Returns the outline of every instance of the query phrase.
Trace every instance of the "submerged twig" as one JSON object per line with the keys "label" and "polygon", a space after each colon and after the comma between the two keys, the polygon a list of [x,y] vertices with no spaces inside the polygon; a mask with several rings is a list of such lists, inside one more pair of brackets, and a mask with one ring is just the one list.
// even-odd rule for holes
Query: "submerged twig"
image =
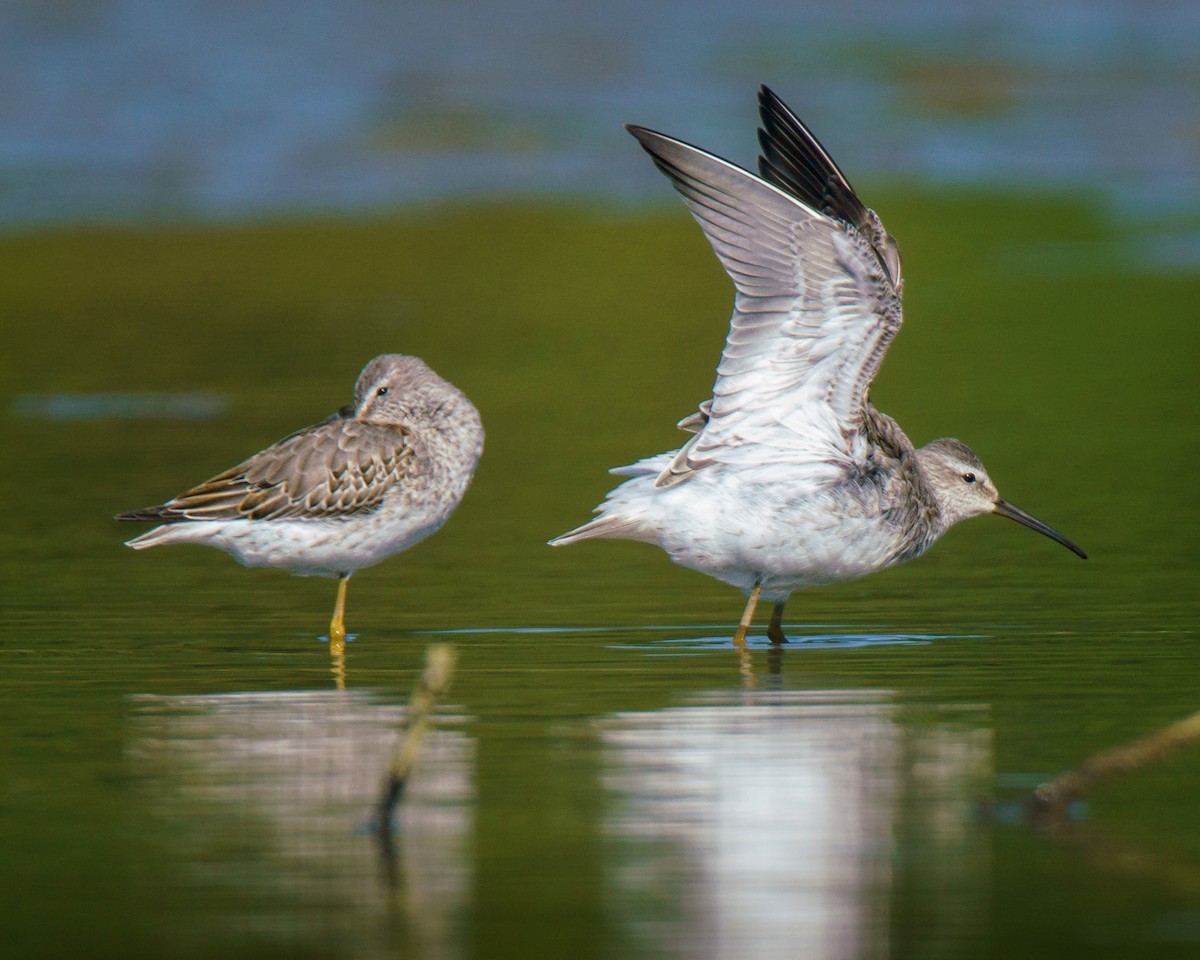
{"label": "submerged twig", "polygon": [[1035,815],[1061,819],[1070,803],[1097,785],[1114,777],[1137,769],[1163,757],[1182,746],[1200,740],[1200,711],[1142,738],[1098,752],[1078,766],[1037,787],[1030,796],[1030,804]]}
{"label": "submerged twig", "polygon": [[419,752],[424,733],[437,702],[449,687],[455,663],[454,647],[448,644],[435,644],[426,651],[425,666],[412,695],[400,736],[392,752],[377,809],[377,827],[382,834],[389,836],[394,809],[402,797]]}

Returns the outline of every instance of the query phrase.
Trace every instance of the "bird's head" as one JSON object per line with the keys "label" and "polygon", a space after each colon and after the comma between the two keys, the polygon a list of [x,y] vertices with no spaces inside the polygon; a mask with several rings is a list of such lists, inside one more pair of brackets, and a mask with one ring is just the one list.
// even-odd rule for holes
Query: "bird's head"
{"label": "bird's head", "polygon": [[444,397],[446,388],[458,393],[419,358],[398,354],[384,354],[374,358],[364,367],[356,383],[354,393],[353,416],[360,421],[384,424],[401,424],[415,410],[425,404],[427,398],[437,395]]}
{"label": "bird's head", "polygon": [[945,528],[963,520],[986,513],[993,513],[1010,518],[1054,540],[1086,560],[1086,554],[1082,549],[1050,527],[1001,498],[978,456],[960,440],[942,437],[915,451],[920,471],[937,503]]}

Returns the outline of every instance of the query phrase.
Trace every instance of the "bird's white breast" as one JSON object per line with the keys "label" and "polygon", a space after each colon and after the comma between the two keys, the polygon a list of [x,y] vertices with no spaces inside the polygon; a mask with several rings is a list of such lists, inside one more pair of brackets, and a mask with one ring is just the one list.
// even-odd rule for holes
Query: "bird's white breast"
{"label": "bird's white breast", "polygon": [[224,550],[245,566],[282,568],[299,575],[335,576],[369,567],[431,535],[446,521],[451,509],[435,511],[416,516],[386,505],[367,515],[339,520],[295,520],[261,521],[241,520],[192,522],[170,526],[171,541],[201,543]]}
{"label": "bird's white breast", "polygon": [[882,498],[871,488],[860,490],[841,484],[818,486],[795,479],[783,465],[769,465],[760,470],[705,470],[675,487],[655,488],[651,477],[636,477],[613,492],[612,503],[623,515],[638,512],[638,538],[661,546],[675,562],[747,590],[761,581],[765,598],[778,601],[802,587],[855,579],[892,564],[905,533],[884,520]]}

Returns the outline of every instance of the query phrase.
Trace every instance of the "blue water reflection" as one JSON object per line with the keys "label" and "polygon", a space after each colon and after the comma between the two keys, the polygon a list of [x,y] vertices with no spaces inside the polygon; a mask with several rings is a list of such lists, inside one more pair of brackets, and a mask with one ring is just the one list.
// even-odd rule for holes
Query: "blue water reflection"
{"label": "blue water reflection", "polygon": [[15,418],[69,422],[113,419],[119,420],[163,419],[192,420],[212,419],[224,415],[227,405],[226,397],[213,393],[148,393],[30,393],[17,395],[8,404],[8,414]]}
{"label": "blue water reflection", "polygon": [[[710,650],[715,647],[730,647],[735,625],[731,624],[633,624],[604,626],[463,628],[450,630],[429,630],[413,631],[413,636],[510,635],[515,636],[564,634],[569,635],[606,634],[614,638],[608,645],[613,649],[642,649],[647,651],[677,649]],[[962,634],[917,634],[880,631],[863,633],[845,625],[827,624],[808,624],[790,627],[794,635],[785,649],[802,650],[808,648],[868,646],[900,644],[926,644],[941,639],[980,639],[982,635]],[[750,634],[746,638],[748,646],[770,648],[774,645],[766,636]],[[634,643],[632,637],[645,637],[644,642]]]}

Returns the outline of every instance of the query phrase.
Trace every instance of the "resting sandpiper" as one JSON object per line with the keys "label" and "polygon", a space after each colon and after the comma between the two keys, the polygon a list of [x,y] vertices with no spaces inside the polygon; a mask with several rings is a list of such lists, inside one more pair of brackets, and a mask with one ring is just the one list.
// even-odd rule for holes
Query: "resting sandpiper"
{"label": "resting sandpiper", "polygon": [[340,582],[330,629],[330,643],[341,645],[345,638],[344,614],[347,582],[351,574],[412,546],[439,530],[464,496],[482,451],[484,436],[479,413],[467,397],[416,357],[385,353],[370,361],[356,380],[353,403],[319,423],[290,435],[232,468],[162,504],[117,515],[120,521],[162,521],[162,525],[126,543],[135,550],[170,543],[203,543],[225,551],[245,566],[284,568],[298,575],[337,576]]}
{"label": "resting sandpiper", "polygon": [[898,247],[873,211],[865,207],[820,143],[773,92],[763,86],[759,94],[761,151],[758,176],[705,151],[637,125],[627,126],[683,197],[736,288],[731,327],[717,371],[712,397],[678,425],[694,435],[681,448],[610,471],[630,478],[609,493],[595,519],[549,542],[555,546],[591,538],[625,538],[659,545],[675,562],[739,587],[749,598],[733,641],[742,647],[759,595],[775,604],[767,636],[775,643],[786,642],[781,623],[785,602],[799,588],[850,580],[922,555],[953,523],[989,512],[1016,520],[1085,557],[1081,548],[1000,497],[978,456],[957,439],[940,439],[916,449],[894,420],[872,407],[869,387],[901,322],[901,261]]}

